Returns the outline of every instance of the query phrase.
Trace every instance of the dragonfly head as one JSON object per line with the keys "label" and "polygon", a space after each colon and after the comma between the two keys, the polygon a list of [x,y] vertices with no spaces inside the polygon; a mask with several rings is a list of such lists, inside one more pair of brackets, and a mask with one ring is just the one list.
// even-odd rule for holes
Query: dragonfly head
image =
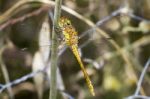
{"label": "dragonfly head", "polygon": [[71,21],[67,18],[65,17],[61,17],[59,21],[59,26],[60,28],[64,28],[71,25]]}

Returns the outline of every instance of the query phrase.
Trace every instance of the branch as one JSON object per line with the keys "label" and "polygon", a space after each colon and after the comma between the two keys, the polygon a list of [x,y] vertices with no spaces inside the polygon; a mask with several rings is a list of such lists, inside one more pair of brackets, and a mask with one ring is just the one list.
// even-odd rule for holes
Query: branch
{"label": "branch", "polygon": [[57,80],[56,76],[57,78],[56,73],[57,67],[58,53],[57,55],[58,51],[57,53],[58,47],[58,41],[56,31],[57,33],[56,28],[58,26],[58,22],[60,17],[61,9],[61,4],[62,0],[56,0],[55,3],[56,4],[54,14],[54,20],[53,24],[54,23],[53,27],[52,36],[52,43],[51,50],[51,54],[50,61],[51,59],[51,63],[50,67],[51,65],[50,72],[51,70],[51,75],[50,79],[51,77],[50,82],[50,94],[49,99],[56,99],[57,88],[56,87],[56,78]]}

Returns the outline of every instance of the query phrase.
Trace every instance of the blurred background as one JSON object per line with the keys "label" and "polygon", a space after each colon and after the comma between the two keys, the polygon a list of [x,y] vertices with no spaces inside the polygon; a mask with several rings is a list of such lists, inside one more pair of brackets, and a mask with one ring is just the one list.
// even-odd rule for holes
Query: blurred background
{"label": "blurred background", "polygon": [[[90,94],[83,75],[78,63],[70,49],[65,45],[62,44],[61,34],[58,34],[59,44],[58,54],[59,56],[57,78],[57,98],[60,99],[121,99],[133,95],[137,87],[136,84],[145,65],[150,55],[150,0],[63,0],[62,4],[66,7],[62,8],[61,15],[70,19],[79,36],[79,49],[81,56],[83,62],[94,86],[96,96],[94,97]],[[0,0],[0,99],[48,99],[49,95],[50,67],[50,59],[49,59],[51,44],[51,36],[54,5],[54,1],[48,0]],[[150,78],[149,76],[150,68],[148,68],[144,78],[140,93],[142,95],[150,96]]]}

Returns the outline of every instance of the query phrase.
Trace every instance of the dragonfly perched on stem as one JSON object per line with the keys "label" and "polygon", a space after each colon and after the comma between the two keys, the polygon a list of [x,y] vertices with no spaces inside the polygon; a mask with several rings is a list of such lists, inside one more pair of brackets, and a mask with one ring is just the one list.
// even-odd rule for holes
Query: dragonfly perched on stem
{"label": "dragonfly perched on stem", "polygon": [[[78,43],[79,37],[77,32],[71,23],[71,22],[68,18],[64,17],[62,17],[61,19],[60,17],[59,23],[59,27],[57,27],[59,31],[57,32],[62,32],[64,38],[62,38],[66,41],[62,43],[63,46],[65,44],[64,43],[66,43],[67,46],[68,44],[69,49],[70,47],[77,60],[80,66],[85,78],[87,84],[90,92],[94,97],[95,95],[94,88],[90,79],[87,72],[86,71],[86,70],[80,56],[80,54],[78,50]],[[50,46],[51,45],[49,41],[48,44],[44,45],[46,44],[42,45],[44,44],[38,44],[42,47],[47,46]],[[28,48],[25,48],[21,50],[25,50]],[[63,47],[62,45],[61,47],[60,45],[60,49]],[[46,52],[44,49],[44,53]],[[45,36],[44,39],[45,41]],[[59,53],[60,54],[62,51]],[[47,54],[46,55],[47,57]]]}
{"label": "dragonfly perched on stem", "polygon": [[83,63],[80,56],[78,49],[78,34],[74,27],[72,26],[71,22],[68,18],[62,17],[61,19],[60,17],[59,24],[59,29],[60,27],[62,34],[63,32],[65,42],[71,49],[77,60],[80,66],[86,80],[86,82],[90,91],[90,92],[94,97],[95,95],[94,88],[90,79],[87,72],[86,71]]}

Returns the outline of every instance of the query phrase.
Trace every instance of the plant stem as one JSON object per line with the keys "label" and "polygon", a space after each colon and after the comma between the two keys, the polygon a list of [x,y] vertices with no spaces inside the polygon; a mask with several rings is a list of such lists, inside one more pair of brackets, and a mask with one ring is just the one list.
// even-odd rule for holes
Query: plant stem
{"label": "plant stem", "polygon": [[57,56],[58,51],[57,53],[58,47],[58,41],[56,31],[57,33],[56,28],[58,26],[58,22],[60,17],[61,10],[61,6],[62,0],[56,0],[55,3],[54,19],[53,24],[52,39],[51,53],[50,62],[51,60],[51,65],[50,72],[51,70],[50,85],[50,94],[49,99],[56,99],[57,89],[56,84],[57,86],[57,77],[56,79],[57,75],[56,73],[57,69],[57,65],[58,55]]}
{"label": "plant stem", "polygon": [[[2,54],[6,47],[4,44],[0,43],[0,67],[2,71],[2,73],[4,77],[6,83],[8,84],[10,81],[9,74],[5,64],[3,60]],[[11,87],[10,85],[7,89],[9,96],[10,99],[14,99],[14,95]],[[2,42],[2,38],[0,41]]]}

